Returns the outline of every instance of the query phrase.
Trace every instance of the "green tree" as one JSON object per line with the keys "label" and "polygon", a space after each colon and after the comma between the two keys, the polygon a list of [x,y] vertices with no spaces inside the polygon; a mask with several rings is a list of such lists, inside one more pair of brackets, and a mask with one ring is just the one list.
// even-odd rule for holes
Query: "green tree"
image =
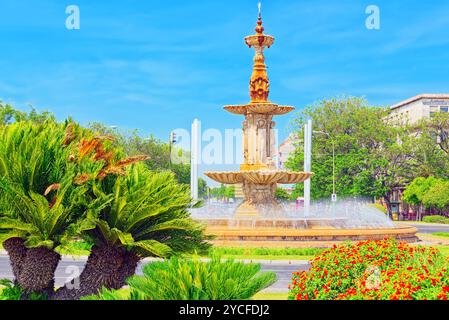
{"label": "green tree", "polygon": [[424,197],[429,191],[432,187],[441,182],[441,180],[431,176],[426,178],[422,177],[419,177],[415,179],[408,185],[404,191],[403,196],[404,201],[409,204],[413,205],[417,209],[419,216],[418,218],[420,219],[424,208],[423,203]]}
{"label": "green tree", "polygon": [[415,140],[416,156],[418,162],[420,166],[419,171],[421,176],[425,177],[430,176],[447,179],[449,176],[449,114],[445,113],[438,113],[430,118],[425,118],[412,126],[414,131]]}
{"label": "green tree", "polygon": [[142,155],[146,155],[150,158],[144,162],[149,169],[155,171],[162,171],[169,170],[174,172],[179,182],[183,184],[190,184],[190,163],[173,163],[171,160],[171,156],[176,152],[184,155],[185,158],[189,158],[188,153],[185,151],[170,145],[158,139],[151,135],[145,138],[140,136],[137,130],[126,132],[122,132],[116,129],[104,125],[100,123],[91,123],[89,127],[92,131],[98,134],[113,136],[116,141],[116,145],[124,149],[125,153],[129,156]]}
{"label": "green tree", "polygon": [[235,186],[232,185],[228,186],[221,184],[220,187],[211,188],[210,191],[211,195],[222,201],[227,201],[230,199],[234,199],[235,197]]}
{"label": "green tree", "polygon": [[424,195],[422,199],[423,205],[428,208],[433,208],[439,210],[442,212],[449,207],[449,181],[442,181],[440,180],[433,184]]}
{"label": "green tree", "polygon": [[[312,187],[311,194],[314,199],[329,198],[333,190],[333,150],[335,146],[335,168],[336,190],[340,197],[355,196],[381,197],[386,201],[389,208],[389,199],[393,189],[404,185],[416,176],[416,162],[414,158],[413,140],[410,136],[410,129],[390,125],[387,120],[388,112],[383,108],[370,106],[365,99],[351,97],[349,98],[337,98],[321,101],[304,109],[293,121],[293,129],[299,143],[294,154],[286,165],[291,169],[301,171],[303,167],[303,126],[308,118],[312,118],[314,122],[314,132],[312,144],[312,170],[315,174],[312,179]],[[302,184],[297,184],[293,196],[299,196],[302,192]]]}
{"label": "green tree", "polygon": [[203,198],[207,197],[207,190],[208,188],[207,183],[204,179],[200,178],[198,178],[198,195]]}
{"label": "green tree", "polygon": [[53,114],[47,111],[39,112],[31,106],[31,110],[27,113],[16,109],[12,106],[8,104],[5,104],[0,101],[0,125],[4,125],[9,124],[15,122],[26,121],[30,121],[36,123],[43,123],[48,120],[56,120]]}
{"label": "green tree", "polygon": [[281,188],[277,188],[275,192],[275,195],[277,199],[282,201],[283,200],[291,200],[291,196],[285,189]]}

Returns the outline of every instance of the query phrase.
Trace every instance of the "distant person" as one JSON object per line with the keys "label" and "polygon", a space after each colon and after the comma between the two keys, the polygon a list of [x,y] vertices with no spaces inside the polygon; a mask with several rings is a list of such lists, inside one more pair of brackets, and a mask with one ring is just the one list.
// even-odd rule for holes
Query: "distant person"
{"label": "distant person", "polygon": [[296,209],[299,210],[301,206],[301,199],[299,196],[296,200]]}

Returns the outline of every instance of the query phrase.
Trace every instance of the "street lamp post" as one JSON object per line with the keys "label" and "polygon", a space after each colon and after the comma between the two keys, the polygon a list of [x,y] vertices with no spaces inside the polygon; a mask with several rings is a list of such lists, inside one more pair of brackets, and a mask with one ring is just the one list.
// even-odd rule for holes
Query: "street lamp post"
{"label": "street lamp post", "polygon": [[332,155],[333,161],[332,159],[333,167],[332,169],[333,173],[333,188],[332,201],[336,201],[336,193],[335,168],[335,142],[333,139],[332,140],[329,133],[321,131],[313,131],[313,133],[322,134],[327,135],[329,139],[331,139],[332,142]]}
{"label": "street lamp post", "polygon": [[201,130],[201,125],[199,120],[195,119],[192,124],[191,131],[191,147],[190,151],[191,155],[191,196],[194,201],[198,201],[198,168],[200,160],[201,148],[200,134]]}
{"label": "street lamp post", "polygon": [[[312,119],[308,119],[304,126],[304,172],[311,172],[311,163],[312,143],[312,139],[313,131],[312,127],[313,123]],[[308,216],[310,212],[311,188],[311,178],[304,180],[304,212],[305,216]]]}
{"label": "street lamp post", "polygon": [[175,132],[171,132],[169,136],[169,169],[171,169],[172,162],[171,158],[172,154],[172,146],[175,142],[176,144],[176,134]]}

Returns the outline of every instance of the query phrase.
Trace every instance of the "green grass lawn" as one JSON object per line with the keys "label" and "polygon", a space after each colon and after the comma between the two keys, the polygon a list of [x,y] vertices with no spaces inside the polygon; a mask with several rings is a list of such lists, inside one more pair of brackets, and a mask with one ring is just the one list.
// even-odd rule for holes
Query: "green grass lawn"
{"label": "green grass lawn", "polygon": [[440,250],[440,251],[444,256],[449,257],[449,246],[434,246]]}
{"label": "green grass lawn", "polygon": [[[221,247],[212,247],[206,257],[217,255],[227,259],[250,260],[310,260],[316,255],[322,252],[325,249],[319,248],[243,248]],[[71,243],[65,247],[60,247],[56,250],[62,255],[83,256],[89,256],[91,245],[85,242],[80,240]]]}
{"label": "green grass lawn", "polygon": [[436,232],[431,234],[434,236],[441,237],[449,238],[449,233],[447,232]]}
{"label": "green grass lawn", "polygon": [[292,255],[278,256],[280,255],[262,255],[264,256],[256,255],[224,255],[220,257],[224,258],[222,259],[243,260],[255,260],[253,261],[262,260],[270,261],[283,260],[287,260],[291,261],[300,260],[310,260],[314,258],[314,256]]}
{"label": "green grass lawn", "polygon": [[[241,248],[219,247],[213,247],[205,257],[209,257],[215,255],[221,256],[221,257],[226,259],[247,260],[310,260],[316,255],[322,252],[325,249],[317,248]],[[84,256],[89,254],[91,246],[83,241],[78,241],[70,244],[64,248],[58,248],[58,252],[63,255]]]}
{"label": "green grass lawn", "polygon": [[321,248],[240,248],[218,247],[214,247],[209,251],[209,256],[214,255],[218,255],[224,258],[235,259],[258,260],[308,260],[312,259],[315,255],[319,254],[325,250]]}

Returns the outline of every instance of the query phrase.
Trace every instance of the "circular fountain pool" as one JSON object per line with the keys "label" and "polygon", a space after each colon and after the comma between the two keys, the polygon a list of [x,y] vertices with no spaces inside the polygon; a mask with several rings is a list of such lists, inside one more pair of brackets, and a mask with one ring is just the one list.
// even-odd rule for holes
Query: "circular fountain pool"
{"label": "circular fountain pool", "polygon": [[367,201],[351,199],[335,203],[327,202],[320,202],[313,204],[307,215],[303,207],[298,207],[293,203],[284,203],[278,206],[263,206],[258,208],[259,215],[252,217],[239,217],[235,212],[240,203],[225,204],[221,203],[211,203],[201,208],[192,210],[192,217],[206,224],[208,233],[215,235],[214,244],[223,246],[268,247],[293,247],[316,246],[328,246],[338,241],[371,239],[376,240],[390,237],[409,242],[414,242],[418,240],[416,236],[417,229],[413,227],[399,227],[381,211]]}

